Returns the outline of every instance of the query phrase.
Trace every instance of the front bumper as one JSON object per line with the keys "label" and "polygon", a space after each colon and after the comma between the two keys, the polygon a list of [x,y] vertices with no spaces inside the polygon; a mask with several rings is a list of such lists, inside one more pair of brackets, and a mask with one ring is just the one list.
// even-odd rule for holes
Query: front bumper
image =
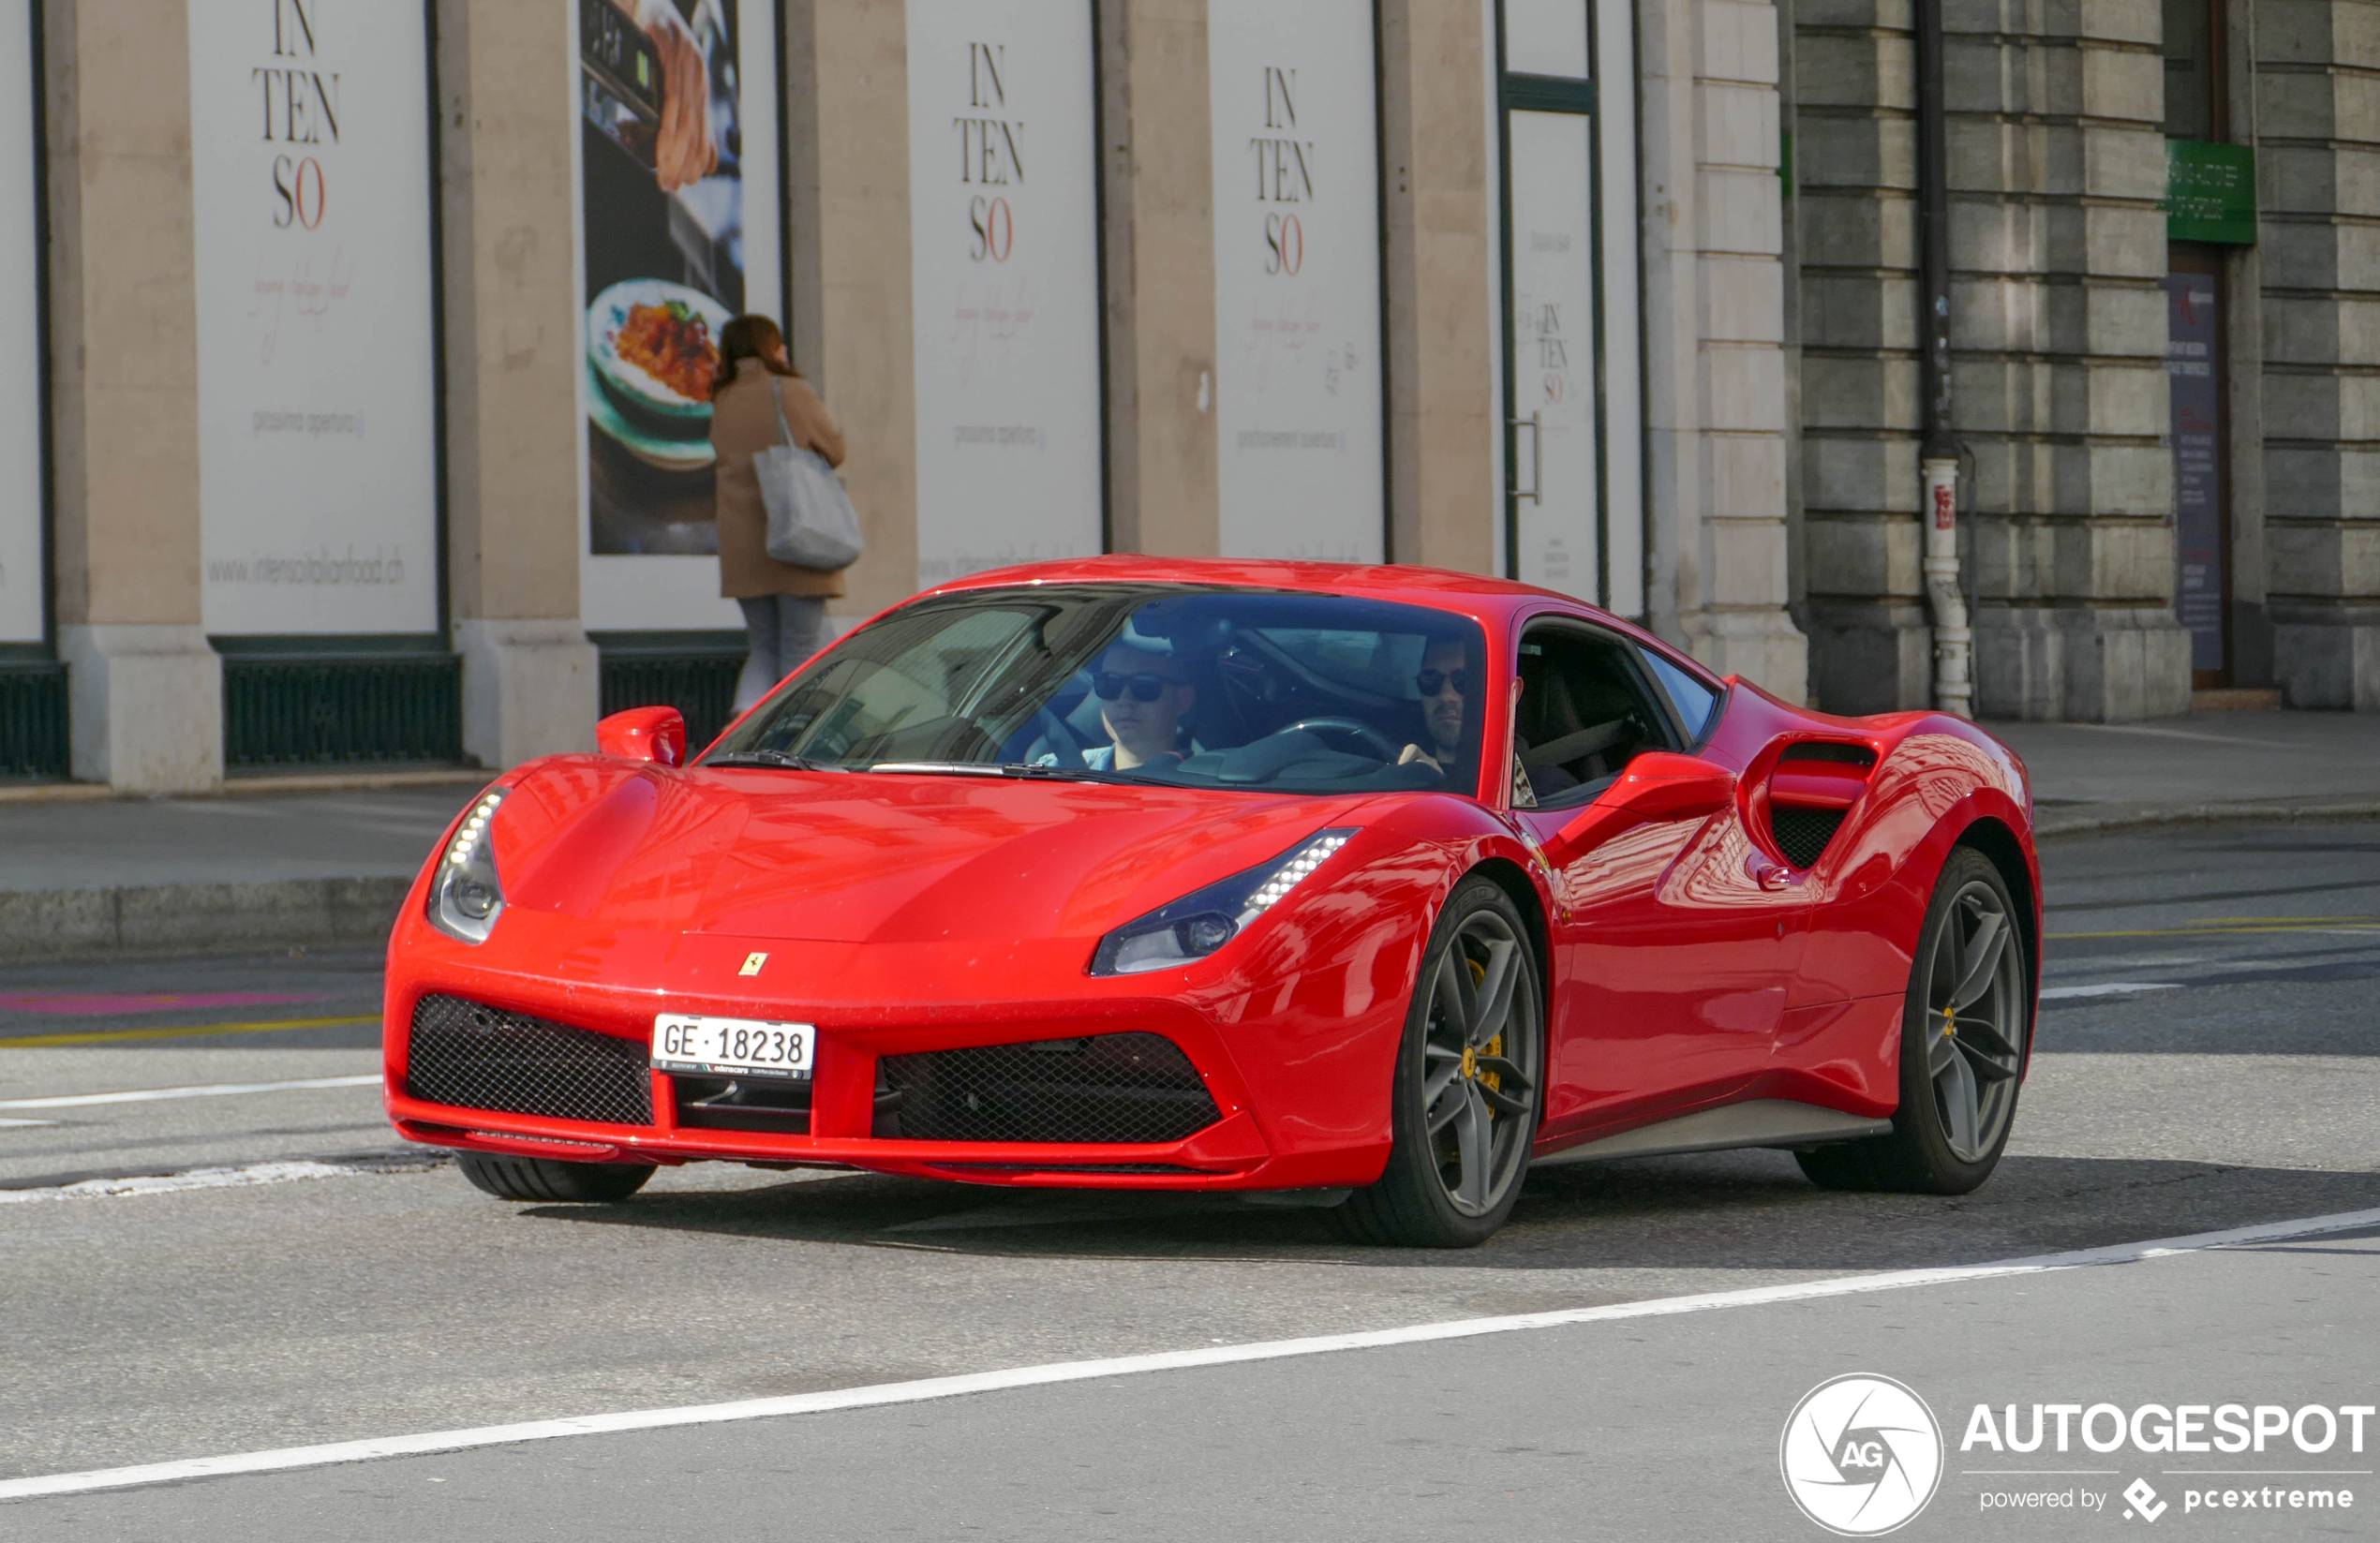
{"label": "front bumper", "polygon": [[[932,999],[957,961],[894,958],[883,947],[720,939],[674,939],[638,972],[666,983],[651,990],[510,970],[496,958],[426,942],[392,958],[385,1024],[386,1107],[405,1138],[441,1147],[580,1161],[673,1164],[700,1161],[853,1168],[983,1183],[1130,1189],[1304,1189],[1371,1183],[1388,1155],[1387,1095],[1403,1004],[1386,1001],[1349,1017],[1343,978],[1328,972],[1268,993],[1262,1018],[1252,1016],[1250,992],[1230,980],[1171,996],[1146,996],[1147,982],[1084,980],[1077,952],[1000,959],[1001,985],[1070,987],[964,1004]],[[1004,1139],[948,1139],[971,1121],[942,1119],[943,1135],[921,1140],[902,1129],[904,1101],[915,1123],[918,1089],[895,1074],[943,1052],[1036,1046],[1064,1057],[1070,1045],[1115,1046],[1119,1035],[1150,1036],[1179,1053],[1192,1098],[1201,1087],[1213,1117],[1174,1140],[1035,1140],[1026,1121],[973,1120]],[[443,998],[576,1033],[616,1063],[616,1076],[644,1078],[633,1119],[561,1116],[524,1096],[506,1110],[474,1106],[446,1085],[429,1098],[411,1066],[418,1007]],[[806,1112],[787,1084],[763,1085],[777,1112],[719,1128],[720,1079],[680,1077],[644,1066],[653,1016],[663,1010],[814,1022],[819,1034]],[[737,977],[721,965],[765,947],[782,981],[810,983],[797,1005],[779,992],[716,985]],[[971,1088],[937,1089],[945,1113],[972,1101]]]}

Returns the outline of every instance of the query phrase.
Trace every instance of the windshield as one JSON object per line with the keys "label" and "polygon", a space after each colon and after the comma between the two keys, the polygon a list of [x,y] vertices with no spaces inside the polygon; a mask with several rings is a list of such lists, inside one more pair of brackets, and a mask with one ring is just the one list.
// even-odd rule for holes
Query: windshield
{"label": "windshield", "polygon": [[1331,596],[1147,585],[1077,585],[985,590],[919,601],[846,637],[776,693],[704,758],[704,764],[796,765],[816,769],[1046,777],[1302,793],[1439,789],[1476,793],[1485,650],[1482,630],[1465,617],[1419,607]]}

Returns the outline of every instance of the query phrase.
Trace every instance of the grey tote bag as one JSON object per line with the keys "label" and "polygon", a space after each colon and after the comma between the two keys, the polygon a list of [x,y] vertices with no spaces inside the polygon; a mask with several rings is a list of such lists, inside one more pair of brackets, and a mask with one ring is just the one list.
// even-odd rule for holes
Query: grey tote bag
{"label": "grey tote bag", "polygon": [[829,572],[848,567],[862,555],[863,542],[854,507],[843,485],[825,459],[812,451],[794,443],[783,412],[781,382],[772,378],[771,388],[780,424],[781,443],[753,454],[753,465],[766,512],[766,552],[776,561]]}

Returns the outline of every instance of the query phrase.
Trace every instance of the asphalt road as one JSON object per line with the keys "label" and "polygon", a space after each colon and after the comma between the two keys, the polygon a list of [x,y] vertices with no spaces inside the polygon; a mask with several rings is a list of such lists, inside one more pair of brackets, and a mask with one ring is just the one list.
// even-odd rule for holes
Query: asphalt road
{"label": "asphalt road", "polygon": [[[797,1394],[1055,1362],[1593,1306],[2003,1259],[2380,1207],[2380,825],[2188,830],[2050,846],[2049,999],[2011,1154],[1991,1184],[1964,1199],[1821,1194],[1779,1153],[1724,1154],[1554,1170],[1534,1180],[1511,1227],[1483,1250],[1453,1255],[1354,1249],[1317,1217],[1209,1198],[1036,1196],[863,1176],[803,1179],[717,1166],[663,1173],[636,1201],[615,1208],[507,1207],[394,1147],[367,1085],[59,1105],[56,1098],[369,1076],[372,1035],[377,960],[344,955],[12,969],[0,986],[0,1284],[12,1314],[0,1352],[0,1479],[525,1420]],[[1777,1474],[1777,1432],[1802,1392],[1837,1372],[1878,1371],[1918,1387],[1952,1431],[1951,1474],[1911,1536],[1988,1527],[2051,1536],[2121,1515],[1984,1514],[1956,1429],[1973,1402],[2380,1403],[2380,1306],[2371,1242],[2356,1232],[2103,1268],[1716,1310],[762,1421],[593,1437],[109,1494],[0,1503],[0,1536],[322,1537],[419,1534],[586,1536],[798,1531],[820,1536],[1415,1536],[1484,1524],[1519,1536],[1820,1536],[1792,1510]],[[2372,1530],[2380,1486],[2349,1475],[2364,1510],[2257,1519],[2257,1536]],[[2175,1498],[2177,1460],[2126,1456],[2117,1487],[2142,1474]],[[2246,1536],[2247,1518],[2183,1512],[2160,1521]],[[2380,1467],[2343,1450],[2298,1466]],[[240,1027],[290,1018],[320,1026],[278,1033]]]}

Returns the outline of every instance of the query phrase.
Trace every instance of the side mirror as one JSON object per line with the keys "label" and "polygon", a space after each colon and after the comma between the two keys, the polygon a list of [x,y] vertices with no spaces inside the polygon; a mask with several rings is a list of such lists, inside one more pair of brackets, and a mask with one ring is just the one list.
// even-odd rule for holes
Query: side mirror
{"label": "side mirror", "polygon": [[1546,862],[1559,869],[1623,832],[1640,824],[1704,818],[1727,808],[1733,800],[1736,779],[1728,770],[1696,757],[1651,750],[1633,758],[1624,774],[1543,846]]}
{"label": "side mirror", "polygon": [[687,734],[682,713],[673,706],[649,706],[626,710],[602,719],[596,727],[600,753],[630,760],[650,762],[673,767],[685,764]]}

